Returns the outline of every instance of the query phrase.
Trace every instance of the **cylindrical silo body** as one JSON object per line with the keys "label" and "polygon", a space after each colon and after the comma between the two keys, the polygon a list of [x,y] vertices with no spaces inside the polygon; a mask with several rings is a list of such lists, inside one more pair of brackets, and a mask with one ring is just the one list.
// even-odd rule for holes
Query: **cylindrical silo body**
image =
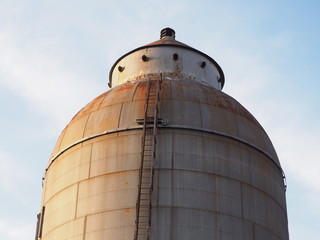
{"label": "cylindrical silo body", "polygon": [[192,240],[196,239],[211,240],[289,240],[283,172],[271,142],[264,130],[253,116],[234,99],[221,91],[224,84],[223,72],[217,63],[210,57],[174,39],[174,30],[164,29],[160,41],[138,48],[120,58],[111,69],[109,86],[113,88],[92,101],[75,116],[63,131],[58,140],[48,164],[44,179],[41,212],[38,216],[38,223],[36,239],[49,240],[100,240],[104,239],[125,240]]}

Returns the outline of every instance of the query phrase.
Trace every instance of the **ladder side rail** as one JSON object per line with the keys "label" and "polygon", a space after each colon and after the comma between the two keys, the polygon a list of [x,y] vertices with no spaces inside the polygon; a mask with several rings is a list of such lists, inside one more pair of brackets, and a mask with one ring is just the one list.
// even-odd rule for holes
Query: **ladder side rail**
{"label": "ladder side rail", "polygon": [[146,129],[147,121],[147,113],[148,107],[149,93],[151,86],[151,82],[149,77],[148,82],[148,84],[146,93],[146,97],[144,109],[143,129],[142,137],[141,142],[141,162],[139,170],[139,178],[138,193],[136,207],[136,227],[135,238],[133,239],[137,240],[138,239],[139,225],[140,209],[141,193],[142,177],[143,173],[144,157],[145,143],[146,133],[147,127]]}

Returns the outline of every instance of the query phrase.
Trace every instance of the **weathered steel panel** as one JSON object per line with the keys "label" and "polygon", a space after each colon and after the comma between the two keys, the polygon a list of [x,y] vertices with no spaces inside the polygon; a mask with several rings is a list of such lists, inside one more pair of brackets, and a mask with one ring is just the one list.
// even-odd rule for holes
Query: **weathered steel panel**
{"label": "weathered steel panel", "polygon": [[[216,65],[217,64],[212,63],[210,59],[190,49],[180,48],[173,48],[153,47],[139,50],[134,52],[122,59],[115,65],[111,71],[112,87],[131,81],[143,75],[162,72],[165,73],[173,73],[178,72],[180,75],[199,83],[207,84],[217,89],[222,90],[221,82],[218,81],[223,78]],[[174,53],[181,56],[177,62],[173,58]],[[143,61],[141,57],[144,55],[151,60],[149,61]],[[206,67],[201,67],[201,63],[204,62]],[[123,68],[123,71],[120,71],[119,68]]]}
{"label": "weathered steel panel", "polygon": [[98,110],[90,114],[90,116],[88,119],[86,126],[85,125],[84,137],[88,137],[106,131],[110,129],[117,129],[119,125],[119,119],[122,106],[122,104],[115,104]]}
{"label": "weathered steel panel", "polygon": [[218,224],[220,227],[220,235],[218,239],[234,239],[239,240],[237,239],[246,240],[259,240],[255,238],[254,237],[253,232],[254,224],[251,222],[244,219],[222,214],[216,214],[219,222]]}
{"label": "weathered steel panel", "polygon": [[154,189],[157,191],[157,201],[153,203],[155,207],[160,206],[176,208],[185,208],[220,212],[231,215],[241,217],[241,198],[240,183],[237,181],[211,174],[194,171],[176,170],[171,169],[169,170],[159,170],[158,177],[158,188]]}
{"label": "weathered steel panel", "polygon": [[235,117],[233,113],[229,111],[225,111],[224,109],[214,106],[209,106],[206,104],[200,104],[201,120],[201,126],[202,128],[211,129],[216,129],[221,132],[228,134],[233,135],[236,133],[238,133],[237,124]]}
{"label": "weathered steel panel", "polygon": [[59,151],[61,151],[75,142],[82,138],[84,133],[85,127],[86,126],[89,115],[84,115],[83,117],[79,118],[68,125],[65,130],[59,149]]}
{"label": "weathered steel panel", "polygon": [[84,216],[83,218],[79,218],[72,221],[70,221],[51,231],[45,236],[45,239],[50,240],[58,240],[56,239],[63,240],[71,239],[74,240],[83,240],[84,238],[85,218]]}
{"label": "weathered steel panel", "polygon": [[283,205],[285,205],[285,199],[283,193],[283,183],[281,174],[275,164],[270,163],[269,159],[261,153],[253,150],[249,147],[234,140],[208,134],[202,135],[195,131],[189,131],[173,129],[161,129],[158,139],[159,146],[156,159],[161,159],[161,161],[156,161],[156,166],[160,168],[172,168],[197,171],[205,173],[210,173],[225,176],[254,186],[265,191],[272,196]]}
{"label": "weathered steel panel", "polygon": [[237,116],[235,116],[234,115],[236,124],[238,131],[238,135],[240,136],[247,141],[256,145],[264,149],[266,148],[265,143],[265,139],[261,135],[265,135],[260,126],[255,123],[256,122],[251,121],[240,115]]}
{"label": "weathered steel panel", "polygon": [[[60,136],[54,149],[45,174],[42,204],[43,223],[39,227],[42,232],[42,240],[100,240],[104,239],[135,240],[147,239],[146,232],[151,240],[192,240],[196,239],[235,240],[288,240],[285,188],[281,166],[271,142],[264,130],[253,116],[233,98],[219,91],[224,83],[223,72],[214,60],[202,53],[183,44],[171,45],[174,40],[162,42],[171,46],[158,46],[159,43],[138,49],[120,59],[113,67],[110,81],[112,85],[122,84],[99,96],[81,110],[71,121]],[[159,81],[160,93],[151,87],[154,82]],[[150,216],[151,230],[148,229]]]}
{"label": "weathered steel panel", "polygon": [[141,154],[141,134],[136,134],[119,136],[114,133],[114,137],[101,140],[93,143],[92,152],[91,166],[90,171],[90,177],[94,177],[99,175],[122,171],[132,170],[136,170],[140,168]]}
{"label": "weathered steel panel", "polygon": [[49,164],[50,164],[51,161],[53,157],[54,157],[59,153],[61,144],[62,141],[67,128],[67,126],[61,133],[56,143],[49,159],[48,165]]}
{"label": "weathered steel panel", "polygon": [[45,236],[51,231],[60,226],[70,221],[75,219],[76,210],[77,204],[77,200],[78,184],[74,184],[63,190],[58,193],[53,197],[45,203],[46,208],[44,216],[43,233],[42,235]]}
{"label": "weathered steel panel", "polygon": [[76,216],[80,217],[97,213],[108,211],[131,208],[135,208],[136,202],[136,197],[138,185],[138,176],[137,171],[128,171],[126,172],[121,172],[103,175],[98,177],[92,178],[79,184],[79,188],[77,210]]}
{"label": "weathered steel panel", "polygon": [[45,194],[45,202],[53,196],[58,192],[67,187],[73,184],[88,178],[89,176],[89,172],[91,153],[91,145],[82,146],[82,144],[78,144],[71,149],[67,152],[56,159],[48,170],[47,175],[47,180],[46,185],[51,186],[47,190]]}
{"label": "weathered steel panel", "polygon": [[249,240],[253,240],[253,224],[240,218],[227,215],[194,209],[184,208],[174,208],[162,207],[160,208],[154,208],[152,222],[154,226],[152,229],[152,236],[156,239],[162,240],[169,239],[185,239],[189,240],[198,239],[226,239]]}
{"label": "weathered steel panel", "polygon": [[189,208],[156,207],[152,209],[152,236],[156,239],[162,240],[169,239],[185,239],[189,240],[194,239],[215,239],[215,231],[218,231],[218,228],[216,220],[211,212]]}
{"label": "weathered steel panel", "polygon": [[134,235],[135,227],[135,219],[136,213],[135,208],[128,208],[115,211],[109,211],[97,214],[87,216],[87,222],[85,232],[86,233],[85,238],[86,240],[109,239],[123,239],[132,240]]}
{"label": "weathered steel panel", "polygon": [[273,232],[266,229],[258,225],[254,225],[254,239],[265,240],[274,240],[285,239],[289,239],[289,238],[288,234],[282,235],[284,236],[279,236],[273,233]]}
{"label": "weathered steel panel", "polygon": [[282,239],[286,237],[283,230],[286,226],[286,214],[285,216],[286,211],[285,206],[281,205],[264,192],[256,189],[248,185],[242,185],[243,203],[243,217],[246,219],[250,219],[256,223],[257,225],[262,226],[269,231],[274,233]]}
{"label": "weathered steel panel", "polygon": [[71,123],[76,120],[83,117],[83,116],[91,114],[91,113],[96,111],[101,108],[101,105],[104,100],[110,93],[111,92],[106,92],[97,97],[88,104],[78,112],[75,116],[71,121],[70,123]]}
{"label": "weathered steel panel", "polygon": [[164,100],[162,101],[161,102],[161,111],[160,116],[165,119],[168,119],[170,124],[175,125],[173,124],[178,124],[182,125],[189,126],[201,127],[201,117],[200,113],[199,104],[196,102],[189,101],[175,100],[176,101],[170,100]]}
{"label": "weathered steel panel", "polygon": [[133,102],[127,102],[123,103],[119,125],[119,128],[124,129],[129,128],[133,126],[137,125],[137,119],[142,119],[143,117],[144,111],[145,105],[144,107],[145,101],[135,101]]}
{"label": "weathered steel panel", "polygon": [[[187,79],[183,80],[185,81],[180,81],[179,84],[174,83],[170,85],[171,99],[185,101],[197,102],[201,103],[205,101],[206,99],[206,95],[202,88],[202,85],[199,84]],[[168,89],[162,89],[162,93],[163,92]]]}
{"label": "weathered steel panel", "polygon": [[135,95],[136,87],[137,89],[138,85],[137,83],[127,83],[127,84],[115,87],[114,89],[113,87],[113,91],[109,91],[109,93],[105,98],[101,104],[100,109],[103,108],[116,104],[121,104],[125,102],[132,102]]}
{"label": "weathered steel panel", "polygon": [[[133,102],[138,101],[144,101],[145,103],[146,98],[148,82],[146,81],[150,78],[148,77],[147,77],[143,79],[145,81],[139,81],[134,83],[136,86],[134,90]],[[128,85],[126,84],[122,85],[124,86]]]}

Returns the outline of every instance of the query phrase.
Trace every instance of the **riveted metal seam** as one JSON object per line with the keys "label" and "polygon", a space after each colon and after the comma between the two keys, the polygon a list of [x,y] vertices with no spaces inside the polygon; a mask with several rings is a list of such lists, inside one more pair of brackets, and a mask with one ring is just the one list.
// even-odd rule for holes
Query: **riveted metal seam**
{"label": "riveted metal seam", "polygon": [[[112,172],[98,175],[91,177],[90,178],[91,180],[97,178],[108,175],[112,175],[125,173],[138,171],[140,169],[132,169],[130,170],[124,170]],[[79,183],[87,181],[89,179],[84,179],[79,181],[66,186],[57,191],[56,193],[49,198],[47,200],[44,204],[45,205],[59,193],[70,187],[75,185]]]}
{"label": "riveted metal seam", "polygon": [[164,127],[160,126],[158,127],[161,128],[170,128],[177,129],[190,130],[203,132],[210,133],[218,135],[235,140],[251,147],[255,149],[269,158],[276,166],[281,172],[282,175],[284,175],[282,168],[278,164],[269,153],[268,153],[254,144],[251,143],[241,138],[227,134],[226,133],[213,130],[205,128],[189,127],[191,126],[181,125],[168,125]]}
{"label": "riveted metal seam", "polygon": [[[192,172],[202,174],[213,175],[222,178],[230,179],[231,180],[240,182],[240,183],[242,187],[242,184],[249,186],[253,188],[257,191],[261,192],[266,195],[270,198],[277,203],[278,206],[282,209],[284,213],[287,213],[286,210],[276,198],[269,193],[252,184],[249,183],[229,176],[223,175],[216,173],[205,172],[197,170],[193,170],[180,168],[179,169],[175,168],[176,169],[166,168],[156,168],[154,169],[160,172],[161,171],[170,171]],[[211,191],[202,190],[197,190],[199,191],[205,192],[209,192]],[[157,187],[160,189],[164,189],[167,187]],[[190,187],[190,190],[192,190],[196,191],[197,189],[191,189]],[[241,196],[242,194],[242,189],[241,191]],[[182,189],[184,188],[180,188],[178,189]],[[175,188],[170,188],[173,189]]]}
{"label": "riveted metal seam", "polygon": [[[282,169],[273,158],[272,156],[265,151],[254,144],[251,143],[241,138],[227,134],[226,133],[213,130],[205,128],[192,127],[184,125],[169,125],[163,126],[159,125],[158,128],[173,129],[194,130],[192,131],[204,132],[214,134],[235,140],[255,149],[267,157],[280,171],[285,181],[285,176],[283,171]],[[133,130],[142,130],[144,126],[134,126],[134,127],[119,129],[114,129],[103,132],[95,135],[89,136],[78,141],[68,146],[57,154],[57,155],[53,157],[50,163],[46,169],[46,173],[50,167],[55,160],[61,155],[69,149],[79,144],[91,139],[109,134]],[[286,187],[285,183],[284,186]]]}
{"label": "riveted metal seam", "polygon": [[[168,206],[157,206],[159,207],[155,207],[155,209],[158,208],[162,208],[179,209],[186,209],[199,211],[210,212],[216,214],[224,215],[227,216],[239,219],[243,221],[243,220],[254,225],[260,226],[262,228],[274,235],[278,237],[281,239],[279,235],[278,235],[273,231],[269,228],[256,222],[251,221],[248,219],[244,218],[234,215],[228,214],[218,211],[204,210],[200,209],[196,209],[188,207],[184,207]],[[182,226],[183,228],[183,225],[171,225],[174,226]]]}
{"label": "riveted metal seam", "polygon": [[61,155],[68,150],[77,145],[86,141],[102,136],[109,134],[121,132],[125,131],[136,130],[142,129],[142,126],[136,126],[131,128],[115,129],[109,130],[98,134],[89,136],[81,139],[71,144],[59,152],[59,153],[52,157],[50,162],[48,166],[45,171],[46,173],[50,167],[55,160]]}

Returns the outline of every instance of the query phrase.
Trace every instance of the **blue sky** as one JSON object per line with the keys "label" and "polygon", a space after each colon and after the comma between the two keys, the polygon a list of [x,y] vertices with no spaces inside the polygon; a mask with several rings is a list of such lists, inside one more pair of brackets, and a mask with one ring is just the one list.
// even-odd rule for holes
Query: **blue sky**
{"label": "blue sky", "polygon": [[213,57],[221,66],[227,78],[223,91],[235,98],[251,112],[263,126],[273,142],[287,177],[287,200],[289,220],[290,239],[320,239],[320,197],[319,162],[320,115],[319,96],[320,84],[318,79],[320,48],[320,2],[308,0],[231,1],[204,0],[194,1],[143,1],[23,0],[0,0],[0,108],[2,112],[0,122],[1,137],[0,142],[0,239],[11,240],[34,239],[36,216],[40,209],[41,191],[41,179],[51,152],[60,133],[76,112],[95,97],[108,90],[107,84],[109,69],[118,58],[130,50],[158,39],[160,30],[168,26],[175,29],[177,39]]}

